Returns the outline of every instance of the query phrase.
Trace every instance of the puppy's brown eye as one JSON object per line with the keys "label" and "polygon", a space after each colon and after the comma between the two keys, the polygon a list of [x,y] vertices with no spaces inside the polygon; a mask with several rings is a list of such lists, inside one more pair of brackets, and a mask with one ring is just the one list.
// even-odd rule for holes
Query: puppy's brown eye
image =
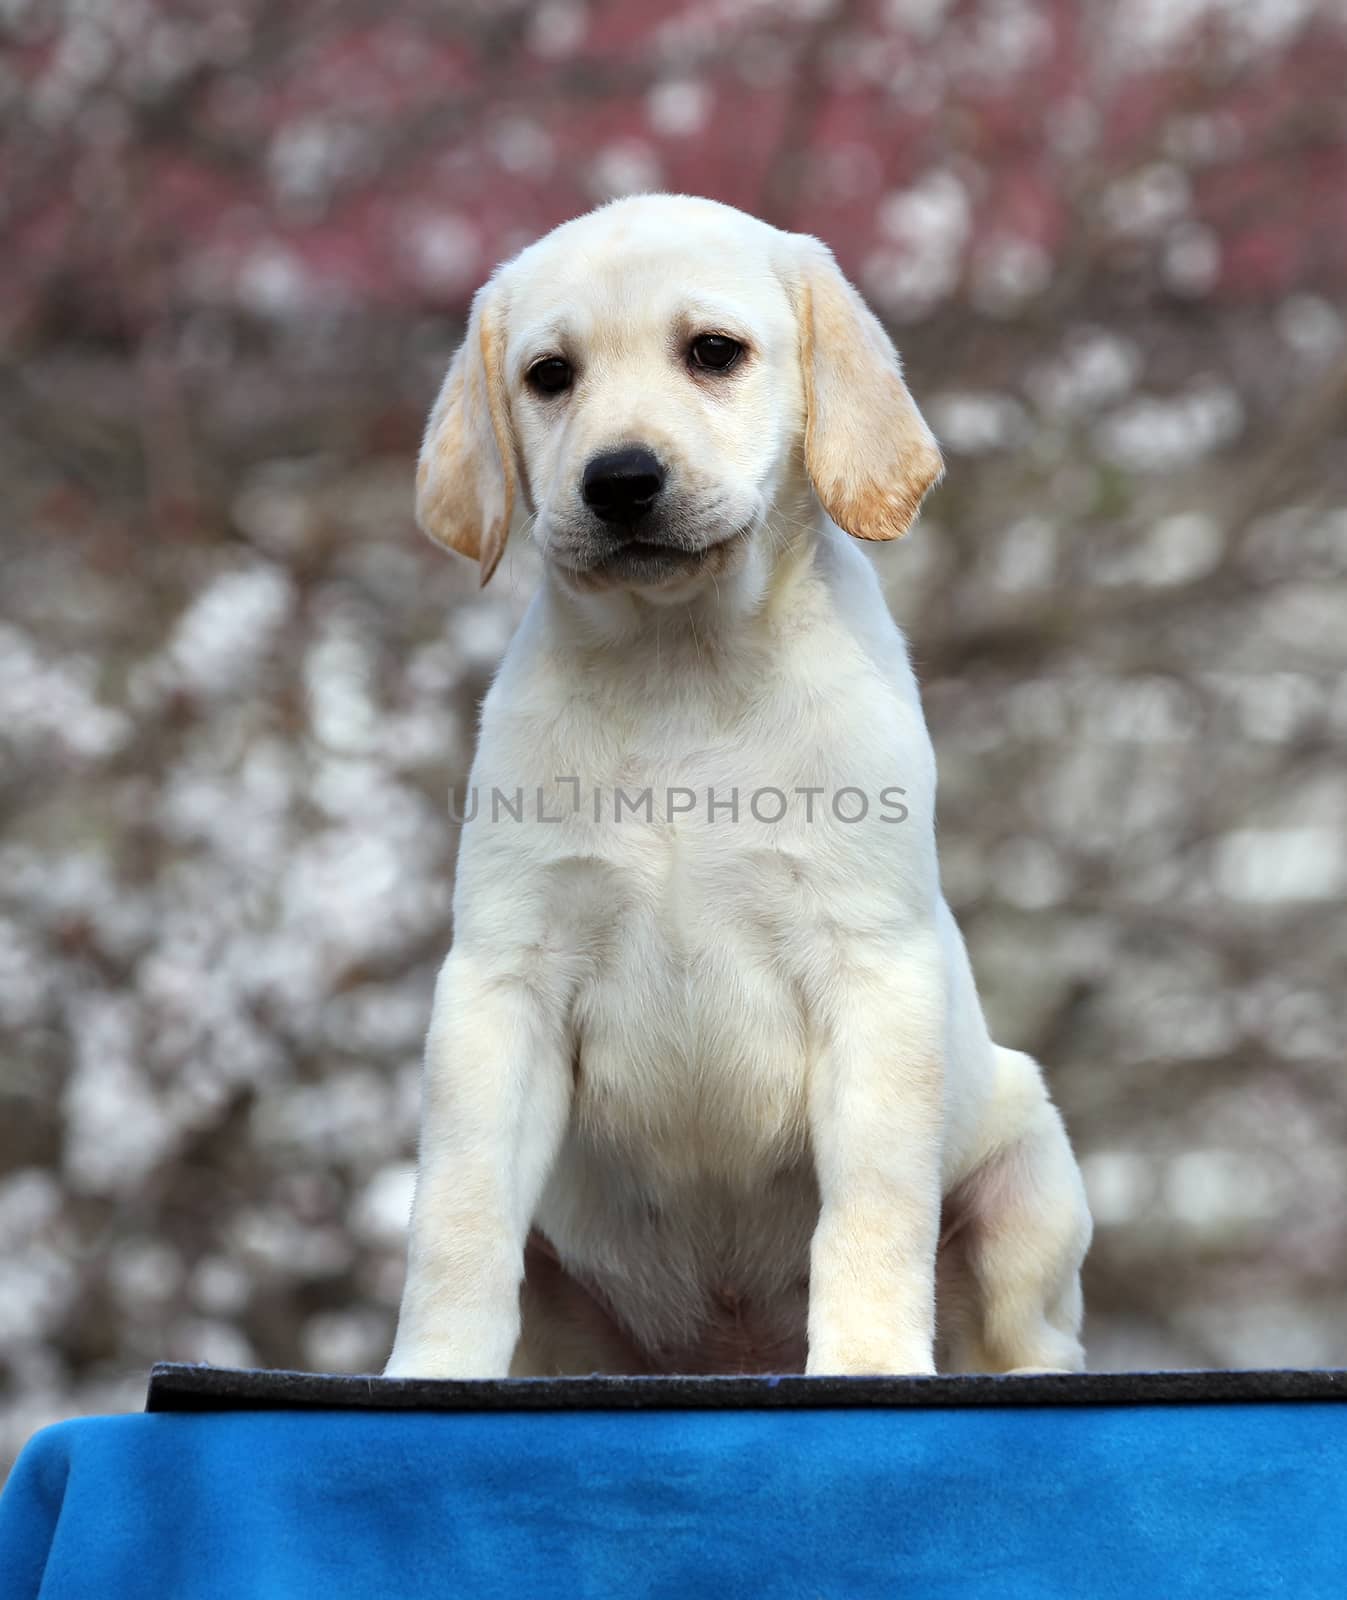
{"label": "puppy's brown eye", "polygon": [[526,381],[536,392],[546,395],[558,394],[571,386],[574,371],[568,361],[558,357],[548,357],[537,362],[526,372]]}
{"label": "puppy's brown eye", "polygon": [[724,372],[733,367],[743,353],[743,345],[728,336],[716,334],[704,334],[692,340],[688,357],[693,367],[708,371]]}

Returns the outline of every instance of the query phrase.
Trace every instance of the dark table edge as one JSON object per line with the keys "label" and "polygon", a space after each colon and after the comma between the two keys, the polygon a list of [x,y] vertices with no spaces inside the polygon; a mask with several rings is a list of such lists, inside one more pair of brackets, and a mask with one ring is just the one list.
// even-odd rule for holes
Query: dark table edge
{"label": "dark table edge", "polygon": [[205,1412],[310,1409],[476,1411],[887,1408],[949,1408],[1011,1406],[1104,1406],[1325,1401],[1347,1400],[1347,1370],[1162,1371],[1123,1373],[913,1377],[575,1377],[473,1380],[392,1378],[158,1363],[151,1370],[146,1406],[147,1412]]}

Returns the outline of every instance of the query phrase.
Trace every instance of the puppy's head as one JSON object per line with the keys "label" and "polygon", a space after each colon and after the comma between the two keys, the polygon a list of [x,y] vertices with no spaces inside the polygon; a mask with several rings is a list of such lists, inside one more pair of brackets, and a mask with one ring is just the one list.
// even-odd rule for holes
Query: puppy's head
{"label": "puppy's head", "polygon": [[418,470],[417,520],[432,538],[479,561],[484,583],[500,559],[517,504],[534,511],[532,533],[563,580],[584,590],[623,587],[676,598],[741,566],[769,535],[771,509],[794,477],[806,475],[829,517],[856,538],[884,540],[903,534],[942,468],[938,448],[909,395],[890,339],[816,239],[786,234],[726,206],[689,197],[649,195],[618,202],[558,228],[503,267],[475,297],[468,332],[432,411]]}

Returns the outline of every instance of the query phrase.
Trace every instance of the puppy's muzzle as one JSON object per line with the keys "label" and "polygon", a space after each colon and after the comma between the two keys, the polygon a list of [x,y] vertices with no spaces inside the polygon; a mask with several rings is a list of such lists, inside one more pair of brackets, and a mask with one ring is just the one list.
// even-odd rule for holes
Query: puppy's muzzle
{"label": "puppy's muzzle", "polygon": [[645,446],[631,446],[597,455],[586,464],[582,479],[582,492],[585,503],[602,522],[623,529],[631,529],[654,508],[665,483],[665,469],[657,457]]}

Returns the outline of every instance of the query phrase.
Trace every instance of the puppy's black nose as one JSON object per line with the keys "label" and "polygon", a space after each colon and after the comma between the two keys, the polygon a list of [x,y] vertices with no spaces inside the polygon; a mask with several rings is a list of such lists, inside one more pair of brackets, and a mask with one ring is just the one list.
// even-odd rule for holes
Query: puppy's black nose
{"label": "puppy's black nose", "polygon": [[590,460],[583,473],[582,490],[585,502],[602,521],[613,524],[631,525],[651,509],[664,484],[665,472],[657,457],[646,447],[634,446],[602,454]]}

